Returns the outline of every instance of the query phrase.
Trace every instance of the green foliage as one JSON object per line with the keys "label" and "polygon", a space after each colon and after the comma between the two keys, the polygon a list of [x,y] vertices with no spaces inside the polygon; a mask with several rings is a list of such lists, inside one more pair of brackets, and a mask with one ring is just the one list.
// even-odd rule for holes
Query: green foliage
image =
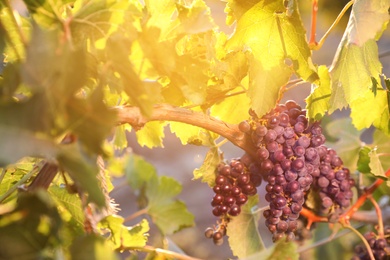
{"label": "green foliage", "polygon": [[146,245],[147,239],[147,233],[149,230],[149,226],[148,222],[144,218],[140,223],[136,225],[131,227],[127,227],[123,225],[124,219],[119,216],[112,215],[107,217],[100,221],[98,227],[102,229],[108,229],[111,234],[109,239],[112,243],[112,247],[117,250],[121,250],[125,248],[133,248],[142,247]]}
{"label": "green foliage", "polygon": [[254,212],[254,209],[257,209],[256,205],[258,204],[258,197],[252,196],[244,206],[240,215],[236,217],[232,218],[228,225],[227,234],[229,237],[229,243],[234,255],[240,258],[248,257],[249,256],[264,249],[264,245],[262,240],[258,232],[258,222],[260,218],[260,211]]}
{"label": "green foliage", "polygon": [[[293,12],[293,16],[288,16],[284,13],[285,9],[282,1],[261,1],[252,7],[243,14],[237,22],[237,27],[235,33],[227,43],[227,51],[236,50],[246,51],[250,53],[249,85],[248,94],[251,100],[251,106],[260,117],[273,108],[278,98],[279,90],[281,86],[285,85],[294,71],[304,80],[313,81],[318,78],[311,61],[309,48],[306,41],[305,31],[297,11]],[[291,66],[285,62],[292,62]]]}
{"label": "green foliage", "polygon": [[140,207],[145,208],[146,212],[164,235],[168,235],[178,231],[186,227],[194,226],[194,217],[187,209],[184,203],[174,198],[181,193],[182,188],[179,182],[172,178],[164,176],[158,176],[153,166],[145,161],[141,157],[135,156],[130,156],[126,169],[126,176],[128,181],[132,188],[136,190],[138,194],[138,198]]}

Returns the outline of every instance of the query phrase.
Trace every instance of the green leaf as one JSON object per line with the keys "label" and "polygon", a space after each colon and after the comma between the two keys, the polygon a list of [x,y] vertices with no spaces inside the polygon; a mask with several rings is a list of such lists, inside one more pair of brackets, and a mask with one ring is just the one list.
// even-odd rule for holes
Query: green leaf
{"label": "green leaf", "polygon": [[129,5],[134,6],[127,1],[103,0],[87,1],[79,0],[75,2],[73,10],[74,13],[70,27],[73,37],[77,43],[83,43],[87,37],[95,40],[102,38],[107,38],[112,33],[118,30],[124,21],[125,17],[125,12],[128,11]]}
{"label": "green leaf", "polygon": [[133,154],[128,158],[125,170],[126,178],[129,184],[132,189],[137,190],[141,189],[145,184],[149,182],[153,179],[157,179],[157,173],[155,167],[140,156]]}
{"label": "green leaf", "polygon": [[111,232],[109,239],[113,244],[113,249],[119,249],[123,250],[125,248],[137,247],[141,247],[145,246],[148,238],[149,225],[146,219],[144,219],[138,224],[134,226],[128,227],[123,225],[124,221],[122,217],[114,215],[104,217],[98,224],[98,228],[103,229],[107,229]]}
{"label": "green leaf", "polygon": [[[21,37],[27,37],[29,33],[30,28],[30,24],[27,19],[22,17],[8,8],[3,6],[3,3],[0,3],[0,27],[3,29],[0,29],[2,37],[1,41],[6,44],[5,49],[6,61],[13,62],[19,60],[23,60],[25,57],[24,39]],[[14,20],[12,17],[13,14],[21,23],[20,27]],[[2,54],[4,52],[0,52]]]}
{"label": "green leaf", "polygon": [[163,143],[162,141],[165,136],[164,131],[165,122],[153,121],[152,122],[148,122],[144,127],[136,132],[136,135],[139,145],[149,147],[147,148],[159,147],[163,147]]}
{"label": "green leaf", "polygon": [[121,125],[116,127],[115,130],[114,141],[113,139],[114,148],[121,150],[122,150],[128,147],[127,137],[126,133],[131,131],[131,126],[127,124],[123,124]]}
{"label": "green leaf", "polygon": [[359,98],[365,97],[372,83],[372,77],[376,82],[380,82],[379,76],[381,73],[382,66],[379,60],[376,42],[376,37],[383,29],[389,20],[388,15],[388,1],[384,0],[371,1],[367,0],[359,0],[354,3],[347,28],[340,44],[331,68],[332,88],[333,89],[332,96],[330,101],[331,111],[342,108]]}
{"label": "green leaf", "polygon": [[364,146],[359,150],[359,155],[357,163],[357,169],[359,172],[366,173],[370,173],[371,171],[369,164],[370,162],[370,158],[369,154],[371,151],[370,147]]}
{"label": "green leaf", "polygon": [[368,154],[368,155],[370,159],[369,166],[371,170],[370,172],[375,176],[386,180],[387,178],[383,169],[381,162],[380,162],[378,154],[376,153],[377,149],[375,146]]}
{"label": "green leaf", "polygon": [[272,252],[266,259],[269,260],[287,260],[285,259],[292,260],[298,260],[299,258],[298,248],[298,244],[294,242],[287,242],[283,240],[281,240],[273,247]]}
{"label": "green leaf", "polygon": [[[272,1],[268,0],[259,2],[243,14],[237,23],[237,27],[234,34],[227,43],[226,47],[227,51],[242,50],[247,50],[254,55],[250,60],[250,65],[249,78],[250,82],[248,94],[251,99],[251,106],[260,117],[274,107],[278,97],[280,87],[286,84],[291,75],[293,70],[306,81],[316,81],[318,78],[311,60],[311,53],[306,41],[305,30],[297,10],[290,16],[286,16],[283,1]],[[292,61],[292,67],[288,66],[285,62],[286,59]]]}
{"label": "green leaf", "polygon": [[71,260],[83,260],[87,259],[102,260],[118,260],[119,258],[114,252],[107,241],[103,237],[93,234],[89,234],[78,238],[74,240],[70,248],[71,256]]}
{"label": "green leaf", "polygon": [[106,48],[107,56],[112,62],[112,66],[115,72],[119,73],[123,85],[123,89],[130,98],[133,104],[140,108],[142,113],[146,116],[150,116],[152,111],[153,99],[150,99],[148,95],[149,94],[146,88],[147,87],[136,72],[132,63],[131,64],[129,57],[125,54],[128,54],[131,46],[131,41],[117,34],[114,34],[108,39]]}
{"label": "green leaf", "polygon": [[[241,122],[249,118],[248,112],[250,107],[250,101],[248,96],[243,93],[238,95],[232,96],[226,98],[222,101],[212,106],[211,111],[211,115],[227,123],[235,124],[239,124]],[[230,92],[231,93],[237,92],[242,88],[237,88]]]}
{"label": "green leaf", "polygon": [[351,121],[349,118],[335,119],[326,126],[327,132],[333,137],[337,139],[337,141],[333,143],[327,143],[327,146],[333,148],[337,152],[339,157],[343,160],[344,166],[348,168],[353,172],[356,168],[357,162],[358,160],[359,152],[363,144],[360,139],[361,131],[356,130],[351,123]]}
{"label": "green leaf", "polygon": [[9,164],[14,163],[20,159],[24,157],[31,156],[41,157],[54,158],[58,152],[58,146],[50,140],[43,137],[39,137],[29,131],[24,130],[0,125],[0,151],[2,151],[0,154],[0,166],[5,166]]}
{"label": "green leaf", "polygon": [[326,66],[323,65],[318,67],[318,74],[320,79],[317,84],[311,84],[311,92],[306,100],[307,106],[306,105],[307,114],[310,119],[320,120],[324,116],[326,112],[329,108],[329,101],[331,93],[330,84],[330,78],[328,70]]}
{"label": "green leaf", "polygon": [[212,147],[207,153],[203,163],[201,167],[196,169],[193,171],[194,179],[198,179],[201,178],[202,182],[206,182],[211,188],[215,185],[215,173],[217,168],[221,161],[221,157],[220,157],[218,148],[216,147]]}
{"label": "green leaf", "polygon": [[153,221],[164,235],[169,235],[186,227],[190,227],[194,225],[194,217],[187,209],[184,203],[174,198],[181,192],[182,188],[179,182],[172,178],[164,176],[158,178],[154,178],[149,182],[145,193],[149,203],[147,207],[147,211]]}
{"label": "green leaf", "polygon": [[228,225],[227,230],[227,234],[229,237],[229,244],[232,251],[234,255],[240,258],[244,258],[254,254],[264,249],[264,245],[259,233],[258,228],[258,222],[260,218],[260,214],[258,211],[254,213],[253,210],[257,208],[258,200],[258,196],[253,196],[249,198],[249,199],[246,205],[242,207],[240,215],[236,217],[232,217]]}
{"label": "green leaf", "polygon": [[40,0],[23,0],[29,12],[32,16],[35,21],[42,26],[48,27],[60,26],[62,22],[62,17],[58,16],[60,14],[64,12],[66,8],[70,7],[66,5],[72,4],[73,0],[52,1]]}
{"label": "green leaf", "polygon": [[[59,209],[61,212],[61,216],[63,217],[64,221],[68,221],[69,228],[71,228],[75,235],[80,235],[84,233],[84,222],[85,220],[84,213],[81,207],[81,201],[79,197],[75,194],[70,194],[66,188],[63,188],[56,185],[51,185],[48,190],[48,192],[59,207]],[[66,217],[65,216],[66,214],[70,214]]]}
{"label": "green leaf", "polygon": [[345,32],[348,36],[349,43],[355,44],[361,46],[369,40],[374,39],[378,39],[382,33],[385,29],[389,21],[389,15],[388,11],[389,5],[389,0],[358,0],[354,2],[348,26]]}
{"label": "green leaf", "polygon": [[251,8],[257,3],[260,2],[257,0],[228,0],[226,6],[225,11],[227,14],[226,21],[227,25],[231,25],[236,21],[238,21],[241,17],[243,15]]}
{"label": "green leaf", "polygon": [[100,186],[97,176],[99,172],[97,165],[96,159],[88,157],[85,152],[80,150],[80,145],[73,144],[71,145],[67,145],[61,148],[57,155],[57,160],[59,161],[60,165],[71,177],[79,186],[80,188],[88,193],[88,200],[96,204],[97,206],[102,207],[106,206],[105,201],[105,197]]}
{"label": "green leaf", "polygon": [[350,103],[351,110],[351,114],[352,122],[357,129],[368,128],[372,124],[377,128],[383,131],[388,134],[390,134],[389,121],[389,109],[388,104],[387,91],[378,91],[376,96],[369,90],[364,97],[358,98]]}
{"label": "green leaf", "polygon": [[[372,145],[377,148],[378,153],[385,154],[390,154],[390,137],[386,134],[381,131],[377,130],[376,129],[373,135],[373,143]],[[387,156],[380,156],[379,158],[384,169],[390,169],[390,161]]]}
{"label": "green leaf", "polygon": [[208,131],[207,131],[202,128],[188,124],[176,122],[170,122],[169,125],[171,132],[175,134],[180,140],[183,145],[192,144],[194,145],[213,146],[215,145],[214,141],[216,137],[216,136]]}

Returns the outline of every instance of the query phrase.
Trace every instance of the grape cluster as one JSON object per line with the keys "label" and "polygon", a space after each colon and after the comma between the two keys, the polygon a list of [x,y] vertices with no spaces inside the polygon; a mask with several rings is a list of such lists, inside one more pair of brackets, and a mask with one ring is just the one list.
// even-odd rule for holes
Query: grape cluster
{"label": "grape cluster", "polygon": [[[374,232],[369,232],[364,235],[364,237],[368,243],[376,260],[382,260],[389,259],[390,257],[390,247],[388,241],[384,238],[378,238]],[[360,244],[355,247],[355,256],[353,256],[351,260],[370,260],[370,257],[366,247],[362,244]],[[385,237],[390,235],[390,229],[390,228],[385,229],[385,230]]]}
{"label": "grape cluster", "polygon": [[240,214],[241,210],[241,206],[247,202],[248,196],[255,195],[257,191],[256,187],[261,184],[261,175],[249,171],[250,164],[246,165],[239,159],[234,159],[228,164],[223,164],[219,165],[214,187],[213,190],[215,194],[211,202],[213,208],[212,213],[217,217],[227,214],[231,216],[236,216]]}
{"label": "grape cluster", "polygon": [[344,167],[341,158],[337,156],[336,151],[323,145],[317,148],[318,154],[320,158],[320,165],[317,171],[313,171],[312,176],[314,177],[313,186],[313,190],[318,192],[321,202],[321,207],[320,212],[325,213],[329,212],[330,208],[333,207],[333,211],[339,211],[350,206],[350,203],[353,196],[352,188],[355,184],[355,180],[351,178],[349,169]]}
{"label": "grape cluster", "polygon": [[[220,232],[221,226],[223,230],[226,230],[226,225],[230,217],[238,216],[241,211],[241,206],[247,202],[249,196],[257,194],[257,190],[256,187],[260,186],[262,179],[259,171],[259,167],[254,163],[249,155],[245,154],[240,159],[232,159],[229,164],[222,163],[218,166],[215,181],[215,186],[212,188],[215,194],[211,202],[213,208],[212,212],[214,216],[220,217],[220,218],[224,224],[220,225],[216,228],[208,228],[205,232],[206,237],[213,238],[215,244],[220,244],[221,239],[226,232]],[[210,236],[211,232],[210,230],[214,230],[212,236]]]}
{"label": "grape cluster", "polygon": [[265,188],[267,192],[265,196],[270,208],[263,213],[266,220],[266,225],[273,235],[273,241],[278,240],[284,236],[289,240],[293,240],[295,236],[294,233],[297,229],[297,220],[302,209],[305,199],[305,192],[308,191],[313,181],[312,172],[319,167],[320,161],[316,147],[320,146],[325,142],[325,138],[321,131],[319,124],[314,124],[309,127],[308,121],[306,117],[306,113],[295,101],[288,101],[284,104],[280,104],[260,119],[252,114],[252,119],[250,131],[248,132],[257,148],[257,159],[261,162],[260,166],[260,170],[263,176],[265,176],[268,183]]}
{"label": "grape cluster", "polygon": [[294,101],[289,101],[278,105],[263,117],[259,118],[252,112],[252,120],[242,122],[239,126],[240,130],[249,135],[257,149],[256,158],[260,164],[260,171],[267,181],[265,198],[269,205],[269,209],[264,211],[265,223],[269,230],[273,235],[273,240],[276,241],[285,236],[289,240],[293,240],[298,226],[297,220],[305,202],[305,196],[309,193],[309,189],[314,186],[319,194],[324,212],[336,204],[339,209],[348,207],[352,196],[351,188],[354,184],[347,169],[343,167],[343,163],[334,150],[324,147],[325,139],[320,124],[316,122],[309,124],[305,111]]}

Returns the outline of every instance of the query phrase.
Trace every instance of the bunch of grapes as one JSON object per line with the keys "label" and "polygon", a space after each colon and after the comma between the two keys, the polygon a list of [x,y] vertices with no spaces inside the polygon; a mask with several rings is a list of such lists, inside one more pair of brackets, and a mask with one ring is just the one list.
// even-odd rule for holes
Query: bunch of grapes
{"label": "bunch of grapes", "polygon": [[238,216],[241,211],[241,206],[245,204],[248,200],[248,196],[251,196],[257,194],[257,187],[261,184],[262,178],[259,172],[258,167],[255,163],[253,163],[249,155],[245,154],[240,158],[231,160],[229,164],[221,163],[217,169],[215,181],[215,186],[212,188],[215,194],[211,202],[213,208],[212,212],[214,216],[220,217],[222,224],[217,225],[215,228],[207,228],[205,232],[206,237],[213,238],[214,244],[221,244],[222,238],[226,233],[226,226],[229,221],[230,217]]}
{"label": "bunch of grapes", "polygon": [[[376,260],[382,260],[389,259],[390,255],[390,247],[388,241],[384,238],[378,238],[374,232],[369,232],[364,235],[364,237],[368,243]],[[370,260],[370,257],[366,247],[364,245],[360,244],[355,247],[355,256],[353,256],[351,260]],[[388,237],[390,234],[390,228],[386,228],[385,231],[385,237]]]}
{"label": "bunch of grapes", "polygon": [[324,212],[335,205],[340,209],[348,207],[352,196],[351,188],[354,184],[347,169],[343,167],[343,163],[334,150],[324,147],[325,139],[320,124],[316,122],[309,124],[305,111],[294,101],[288,101],[284,104],[280,104],[260,119],[253,114],[250,122],[244,122],[240,124],[240,130],[250,135],[253,143],[257,148],[257,159],[260,164],[260,171],[268,183],[265,188],[267,192],[265,196],[270,208],[263,213],[266,220],[266,225],[273,236],[274,242],[285,236],[289,240],[293,240],[298,226],[297,220],[305,202],[305,196],[309,193],[309,189],[314,186],[319,194]]}
{"label": "bunch of grapes", "polygon": [[250,129],[247,133],[251,135],[252,140],[257,149],[257,159],[260,163],[260,170],[262,175],[265,176],[267,181],[265,198],[269,204],[269,209],[264,211],[264,216],[266,220],[266,225],[273,235],[273,241],[278,240],[284,236],[289,240],[293,240],[295,236],[294,233],[297,229],[297,220],[302,209],[305,199],[305,192],[308,191],[313,181],[312,172],[319,167],[320,159],[316,148],[320,146],[325,142],[325,138],[321,131],[319,124],[314,124],[309,127],[308,121],[306,117],[306,113],[295,101],[288,101],[284,104],[280,104],[260,119],[252,114],[252,121],[247,124],[251,125]]}
{"label": "bunch of grapes", "polygon": [[336,151],[323,145],[317,148],[318,154],[320,158],[320,165],[317,171],[312,173],[313,179],[313,191],[318,192],[321,202],[321,206],[320,213],[328,213],[332,206],[334,211],[342,212],[338,209],[344,209],[350,206],[350,203],[353,196],[352,187],[354,187],[355,183],[354,179],[350,177],[350,172],[348,168],[344,167],[341,158],[337,156]]}

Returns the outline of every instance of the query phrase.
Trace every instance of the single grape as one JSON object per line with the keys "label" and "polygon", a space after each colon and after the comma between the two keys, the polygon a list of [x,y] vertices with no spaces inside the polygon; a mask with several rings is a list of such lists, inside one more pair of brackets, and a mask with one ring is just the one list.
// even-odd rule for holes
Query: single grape
{"label": "single grape", "polygon": [[251,127],[248,121],[246,120],[241,122],[240,122],[238,126],[239,130],[245,133],[249,133],[251,129]]}

